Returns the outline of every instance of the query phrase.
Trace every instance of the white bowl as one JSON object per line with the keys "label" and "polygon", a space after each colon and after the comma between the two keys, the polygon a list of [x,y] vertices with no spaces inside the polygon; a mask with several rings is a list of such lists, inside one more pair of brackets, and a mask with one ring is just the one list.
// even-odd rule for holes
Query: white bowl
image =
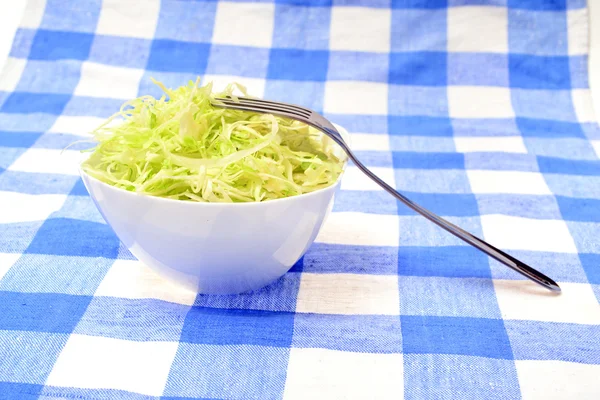
{"label": "white bowl", "polygon": [[[80,168],[82,179],[92,199],[104,218],[119,238],[137,259],[164,277],[198,293],[211,294],[235,294],[260,288],[283,276],[305,253],[313,242],[332,208],[334,195],[340,184],[341,174],[335,184],[311,193],[264,202],[250,203],[195,203],[142,195],[111,186],[88,175]],[[336,125],[345,140],[349,139],[347,131]]]}

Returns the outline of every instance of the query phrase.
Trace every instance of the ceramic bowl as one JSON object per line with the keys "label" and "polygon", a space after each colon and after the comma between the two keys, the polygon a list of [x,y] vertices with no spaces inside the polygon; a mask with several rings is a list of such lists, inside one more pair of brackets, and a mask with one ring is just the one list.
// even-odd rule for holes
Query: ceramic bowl
{"label": "ceramic bowl", "polygon": [[[114,187],[88,175],[80,168],[80,174],[91,197],[103,217],[119,238],[135,257],[163,277],[198,293],[211,294],[235,294],[257,289],[267,285],[285,274],[305,253],[313,242],[332,208],[334,195],[339,187],[342,173],[335,184],[311,193],[271,201],[252,203],[200,203],[168,199],[138,194]],[[345,139],[349,139],[347,131],[341,127],[336,126]]]}

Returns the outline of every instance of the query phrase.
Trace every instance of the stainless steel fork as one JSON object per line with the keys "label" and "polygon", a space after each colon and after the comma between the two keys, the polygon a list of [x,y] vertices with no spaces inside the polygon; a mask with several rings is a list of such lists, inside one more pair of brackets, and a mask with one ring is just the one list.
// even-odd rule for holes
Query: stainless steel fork
{"label": "stainless steel fork", "polygon": [[215,98],[212,104],[216,107],[221,107],[238,110],[277,115],[303,122],[323,132],[338,144],[359,169],[389,193],[410,208],[452,234],[535,282],[552,291],[560,292],[561,290],[557,283],[542,273],[530,267],[521,261],[502,251],[455,225],[415,203],[394,189],[377,176],[358,160],[335,127],[325,117],[314,111],[300,106],[284,103],[245,97],[238,97],[234,99],[230,97],[224,98]]}

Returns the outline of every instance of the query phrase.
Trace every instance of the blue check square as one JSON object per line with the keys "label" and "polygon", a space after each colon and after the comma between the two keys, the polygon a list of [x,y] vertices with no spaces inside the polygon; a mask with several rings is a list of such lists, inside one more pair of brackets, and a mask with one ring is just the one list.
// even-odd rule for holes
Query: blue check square
{"label": "blue check square", "polygon": [[7,399],[17,399],[32,400],[39,399],[41,391],[44,388],[43,384],[35,384],[12,382],[0,382],[0,392]]}
{"label": "blue check square", "polygon": [[532,155],[518,153],[500,152],[492,157],[483,152],[471,152],[466,154],[465,155],[465,168],[468,170],[491,170],[501,171],[503,170],[514,171],[539,172],[538,163],[536,157]]}
{"label": "blue check square", "polygon": [[194,43],[163,39],[155,39],[152,44],[147,66],[148,70],[156,71],[175,72],[191,72],[197,74],[203,74],[206,69],[210,48],[210,44],[198,43]]}
{"label": "blue check square", "polygon": [[528,151],[533,154],[546,156],[561,157],[575,159],[596,160],[597,156],[589,140],[582,138],[559,138],[527,137],[523,139]]}
{"label": "blue check square", "polygon": [[85,311],[92,298],[91,296],[69,295],[53,293],[28,293],[0,291],[0,302],[3,311],[0,315],[0,330],[41,332],[70,334]]}
{"label": "blue check square", "polygon": [[217,2],[183,2],[171,0],[162,0],[155,35],[156,39],[168,39],[185,42],[195,42],[210,43],[212,36],[217,6]]}
{"label": "blue check square", "polygon": [[[44,384],[69,336],[68,334],[56,333],[33,332],[14,330],[4,330],[0,332],[0,349],[12,348],[13,350],[9,352],[2,351],[2,368],[0,368],[0,382],[26,382],[34,384]],[[3,397],[9,394],[0,384],[0,396],[7,399],[11,397]],[[19,343],[22,345],[13,347],[15,343]],[[12,398],[25,398],[16,396]]]}
{"label": "blue check square", "polygon": [[501,194],[484,194],[475,194],[478,207],[481,215],[496,214],[501,214],[517,216],[526,218],[545,219],[561,219],[561,214],[555,196],[549,195]]}
{"label": "blue check square", "polygon": [[[61,60],[53,62],[34,60],[27,61],[27,63],[16,88],[17,91],[22,92],[36,93],[41,91],[56,94],[69,94],[73,93],[79,82],[81,73],[81,62],[72,60]],[[64,76],[64,79],[57,79],[56,76]]]}
{"label": "blue check square", "polygon": [[73,96],[68,101],[61,115],[78,116],[92,116],[104,118],[107,118],[117,112],[125,101],[120,99],[115,99],[79,96]]}
{"label": "blue check square", "polygon": [[275,79],[301,81],[309,81],[324,82],[327,76],[329,54],[327,51],[317,50],[279,49],[272,49],[269,58],[269,65],[267,75],[267,79]]}
{"label": "blue check square", "polygon": [[13,162],[19,158],[24,152],[25,154],[26,149],[21,147],[16,147],[10,146],[12,147],[3,146],[5,147],[0,147],[0,172],[10,167]]}
{"label": "blue check square", "polygon": [[443,52],[392,52],[390,55],[390,62],[389,83],[401,85],[436,86],[445,86],[447,83],[447,54]]}
{"label": "blue check square", "polygon": [[94,33],[102,6],[102,0],[79,0],[76,2],[66,3],[61,0],[46,0],[45,11],[40,26],[41,29],[47,29],[57,31],[70,31]]}
{"label": "blue check square", "polygon": [[253,310],[219,309],[195,306],[189,311],[182,330],[180,341],[185,343],[219,345],[255,345],[275,347],[289,347],[292,341],[294,314],[289,312],[280,312]]}
{"label": "blue check square", "polygon": [[[44,174],[19,171],[9,171],[0,171],[0,190],[15,190],[21,193],[32,194],[63,194],[69,192],[79,177],[71,175],[53,174]],[[38,221],[38,227],[42,225]],[[3,152],[0,149],[0,154]],[[33,232],[31,237],[33,239]]]}
{"label": "blue check square", "polygon": [[[537,161],[539,166],[539,170],[544,173],[565,174],[584,176],[600,176],[600,161],[596,160],[570,160],[560,157],[537,156]],[[587,221],[595,221],[595,219],[590,215],[588,215]]]}
{"label": "blue check square", "polygon": [[587,253],[583,253],[579,255],[582,266],[585,271],[588,281],[592,284],[596,285],[600,285],[600,254]]}
{"label": "blue check square", "polygon": [[[2,129],[15,132],[27,131],[32,132],[44,132],[50,129],[56,121],[57,117],[56,115],[44,113],[35,113],[35,118],[33,118],[27,113],[20,113],[16,111],[13,113],[0,112],[0,119],[2,119]],[[2,94],[3,92],[0,92],[0,104],[4,104],[1,99]],[[2,110],[4,106],[0,106],[0,110]],[[6,96],[9,97],[8,93],[4,92],[8,95]]]}
{"label": "blue check square", "polygon": [[506,7],[508,0],[448,0],[448,7],[463,6],[484,5],[489,6],[493,6]]}
{"label": "blue check square", "polygon": [[[382,82],[385,83],[388,79],[388,70],[389,56],[382,54],[361,52],[339,51],[333,51],[329,53],[329,65],[327,77],[328,80],[348,80]],[[348,68],[349,64],[354,67]]]}
{"label": "blue check square", "polygon": [[454,317],[424,316],[415,316],[401,315],[401,320],[404,354],[451,354],[511,360],[513,356],[506,330],[501,319]]}
{"label": "blue check square", "polygon": [[524,137],[559,138],[581,138],[585,137],[584,133],[580,124],[572,122],[566,122],[544,119],[518,117],[516,119],[517,126],[519,130]]}
{"label": "blue check square", "polygon": [[397,249],[393,247],[373,246],[352,246],[318,243],[314,243],[304,257],[303,268],[303,272],[318,273],[345,273],[379,275],[392,275],[397,273],[397,265],[398,255]]}
{"label": "blue check square", "polygon": [[491,279],[446,277],[400,276],[399,281],[400,305],[401,315],[408,315],[466,317],[475,317],[501,319],[501,314],[495,296],[494,286]]}
{"label": "blue check square", "polygon": [[[568,43],[564,38],[568,37],[567,32],[567,19],[565,13],[542,11],[534,11],[518,9],[508,9],[508,17],[509,47],[511,53],[564,56],[568,55]],[[552,29],[548,29],[551,25]],[[527,40],[523,40],[526,36]]]}
{"label": "blue check square", "polygon": [[82,316],[74,331],[78,334],[113,338],[126,340],[147,341],[164,341],[175,342],[179,340],[180,332],[190,306],[153,299],[128,299],[115,297],[95,296]]}
{"label": "blue check square", "polygon": [[530,10],[541,11],[557,11],[566,10],[567,4],[570,0],[508,0],[508,7],[510,8]]}
{"label": "blue check square", "polygon": [[71,98],[71,94],[47,94],[23,92],[12,92],[2,106],[1,111],[4,113],[17,113],[21,114],[32,113],[46,113],[56,115],[61,114],[65,108],[66,105]]}
{"label": "blue check square", "polygon": [[207,74],[228,75],[259,78],[265,78],[268,70],[270,49],[249,47],[211,44],[210,49],[210,54],[206,70]]}
{"label": "blue check square", "polygon": [[[511,250],[510,254],[520,260],[531,266],[542,269],[544,273],[550,276],[557,281],[564,282],[587,283],[586,275],[577,254],[561,253],[536,251],[518,250]],[[525,279],[496,260],[490,259],[489,262],[493,279]]]}
{"label": "blue check square", "polygon": [[[33,132],[21,132],[17,133],[5,131],[0,131],[0,147],[6,147],[27,148],[32,147],[36,142],[42,135],[41,133]],[[11,163],[5,163],[7,167]]]}
{"label": "blue check square", "polygon": [[34,40],[37,31],[32,29],[18,28],[15,33],[13,41],[13,45],[11,49],[9,54],[11,57],[27,59],[29,56]]}
{"label": "blue check square", "polygon": [[23,254],[15,263],[0,282],[0,290],[18,292],[57,293],[77,295],[93,295],[101,281],[112,264],[112,260],[104,258],[54,256],[35,254]]}
{"label": "blue check square", "polygon": [[386,192],[382,191],[352,190],[341,190],[336,194],[333,212],[362,212],[375,214],[390,215],[396,214],[397,210],[397,201]]}
{"label": "blue check square", "polygon": [[600,350],[597,345],[597,339],[600,335],[600,326],[546,321],[512,320],[505,320],[506,330],[510,339],[515,360],[555,360],[584,363],[600,363]]}
{"label": "blue check square", "polygon": [[[450,193],[434,193],[412,192],[404,192],[412,200],[426,208],[433,211],[439,215],[446,216],[456,216],[461,217],[478,216],[480,213],[476,199],[473,194]],[[399,215],[414,215],[412,210],[399,202],[397,213]]]}
{"label": "blue check square", "polygon": [[508,54],[480,53],[460,53],[452,52],[448,54],[448,84],[451,85],[493,86],[508,87],[509,83]]}
{"label": "blue check square", "polygon": [[453,278],[490,278],[491,276],[488,259],[486,255],[474,249],[464,246],[402,246],[398,252],[398,274],[401,276],[435,276]]}
{"label": "blue check square", "polygon": [[453,118],[451,121],[452,130],[456,136],[485,136],[489,137],[494,136],[519,136],[521,133],[514,118],[479,118],[475,119],[461,118]]}
{"label": "blue check square", "polygon": [[600,222],[596,222],[566,221],[571,235],[579,252],[584,253],[589,253],[600,254],[600,242],[593,240],[589,240],[589,238],[593,238],[600,237]]}
{"label": "blue check square", "polygon": [[583,55],[581,56],[569,56],[569,66],[571,82],[571,89],[589,89],[588,68],[588,55]]}
{"label": "blue check square", "polygon": [[296,273],[287,273],[282,277],[262,288],[257,290],[240,294],[235,296],[227,295],[209,295],[199,294],[195,301],[194,306],[227,309],[244,309],[291,312],[295,311],[296,300],[298,291],[300,284],[300,274]]}
{"label": "blue check square", "polygon": [[146,39],[119,37],[103,35],[96,35],[92,44],[89,57],[89,61],[116,66],[142,69],[146,67],[149,57],[152,44],[151,40]]}
{"label": "blue check square", "polygon": [[417,136],[452,137],[453,133],[453,129],[449,119],[441,117],[413,116],[399,116],[391,115],[388,117],[389,135],[410,136]]}
{"label": "blue check square", "polygon": [[528,89],[512,89],[511,94],[512,105],[515,113],[518,117],[539,118],[547,118],[548,109],[554,109],[552,118],[560,121],[577,122],[577,117],[573,105],[571,95],[568,91],[556,90],[533,91]]}
{"label": "blue check square", "polygon": [[394,9],[412,9],[410,8],[419,9],[433,9],[446,8],[448,5],[448,0],[391,0],[391,7]]}
{"label": "blue check square", "polygon": [[446,39],[447,11],[443,8],[438,9],[392,9],[391,34],[391,48],[392,52],[437,51],[442,52],[446,52]]}
{"label": "blue check square", "polygon": [[332,121],[339,124],[344,127],[350,132],[375,133],[386,133],[388,129],[388,116],[363,115],[339,114],[326,113],[324,115]]}
{"label": "blue check square", "polygon": [[[64,218],[52,218],[45,221],[37,233],[30,246],[27,248],[26,253],[31,254],[42,254],[70,256],[101,257],[105,257],[111,259],[115,259],[119,248],[120,241],[108,225],[101,223]],[[69,238],[68,246],[64,241],[65,236]]]}
{"label": "blue check square", "polygon": [[313,1],[308,1],[304,4],[300,5],[301,2],[295,0],[288,2],[292,4],[281,4],[287,2],[281,1],[276,1],[274,24],[274,31],[272,47],[277,48],[286,48],[312,50],[317,49],[324,50],[328,50],[329,42],[329,29],[331,9],[328,7],[319,7],[317,3]]}
{"label": "blue check square", "polygon": [[[178,350],[170,370],[169,375],[162,398],[185,399],[216,399],[233,398],[278,399],[283,397],[289,354],[289,349],[283,348],[263,346],[221,346],[187,343],[179,343]],[[204,367],[190,368],[191,365],[203,365]],[[210,366],[218,360],[219,367]],[[197,382],[192,385],[188,382]]]}
{"label": "blue check square", "polygon": [[570,59],[565,56],[542,56],[523,54],[509,54],[509,70],[510,84],[511,88],[532,89],[564,90],[571,89],[570,68]]}
{"label": "blue check square", "polygon": [[35,60],[54,60],[67,59],[84,60],[88,58],[92,42],[94,37],[93,34],[85,33],[68,32],[44,30],[41,29],[36,32],[30,51],[29,58]]}
{"label": "blue check square", "polygon": [[409,115],[440,117],[448,116],[448,100],[446,87],[419,86],[389,85],[388,96],[389,101],[388,110],[390,115]]}

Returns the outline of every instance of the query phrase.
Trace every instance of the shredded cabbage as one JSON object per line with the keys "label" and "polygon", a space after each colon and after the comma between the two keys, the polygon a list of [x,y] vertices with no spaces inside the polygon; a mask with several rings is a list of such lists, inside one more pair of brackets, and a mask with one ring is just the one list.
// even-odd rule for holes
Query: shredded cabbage
{"label": "shredded cabbage", "polygon": [[200,87],[198,79],[176,89],[168,89],[160,82],[152,80],[166,93],[159,99],[147,95],[124,103],[120,110],[92,132],[97,145],[88,151],[92,153],[82,165],[82,169],[88,174],[106,183],[126,190],[148,195],[180,200],[204,202],[258,202],[298,195],[327,187],[336,182],[343,168],[344,157],[336,155],[333,141],[315,129],[303,123],[267,114],[260,114],[215,107],[211,103],[211,98],[230,95],[234,98],[235,88],[247,96],[246,88],[233,82],[221,93],[213,94],[212,83]]}

